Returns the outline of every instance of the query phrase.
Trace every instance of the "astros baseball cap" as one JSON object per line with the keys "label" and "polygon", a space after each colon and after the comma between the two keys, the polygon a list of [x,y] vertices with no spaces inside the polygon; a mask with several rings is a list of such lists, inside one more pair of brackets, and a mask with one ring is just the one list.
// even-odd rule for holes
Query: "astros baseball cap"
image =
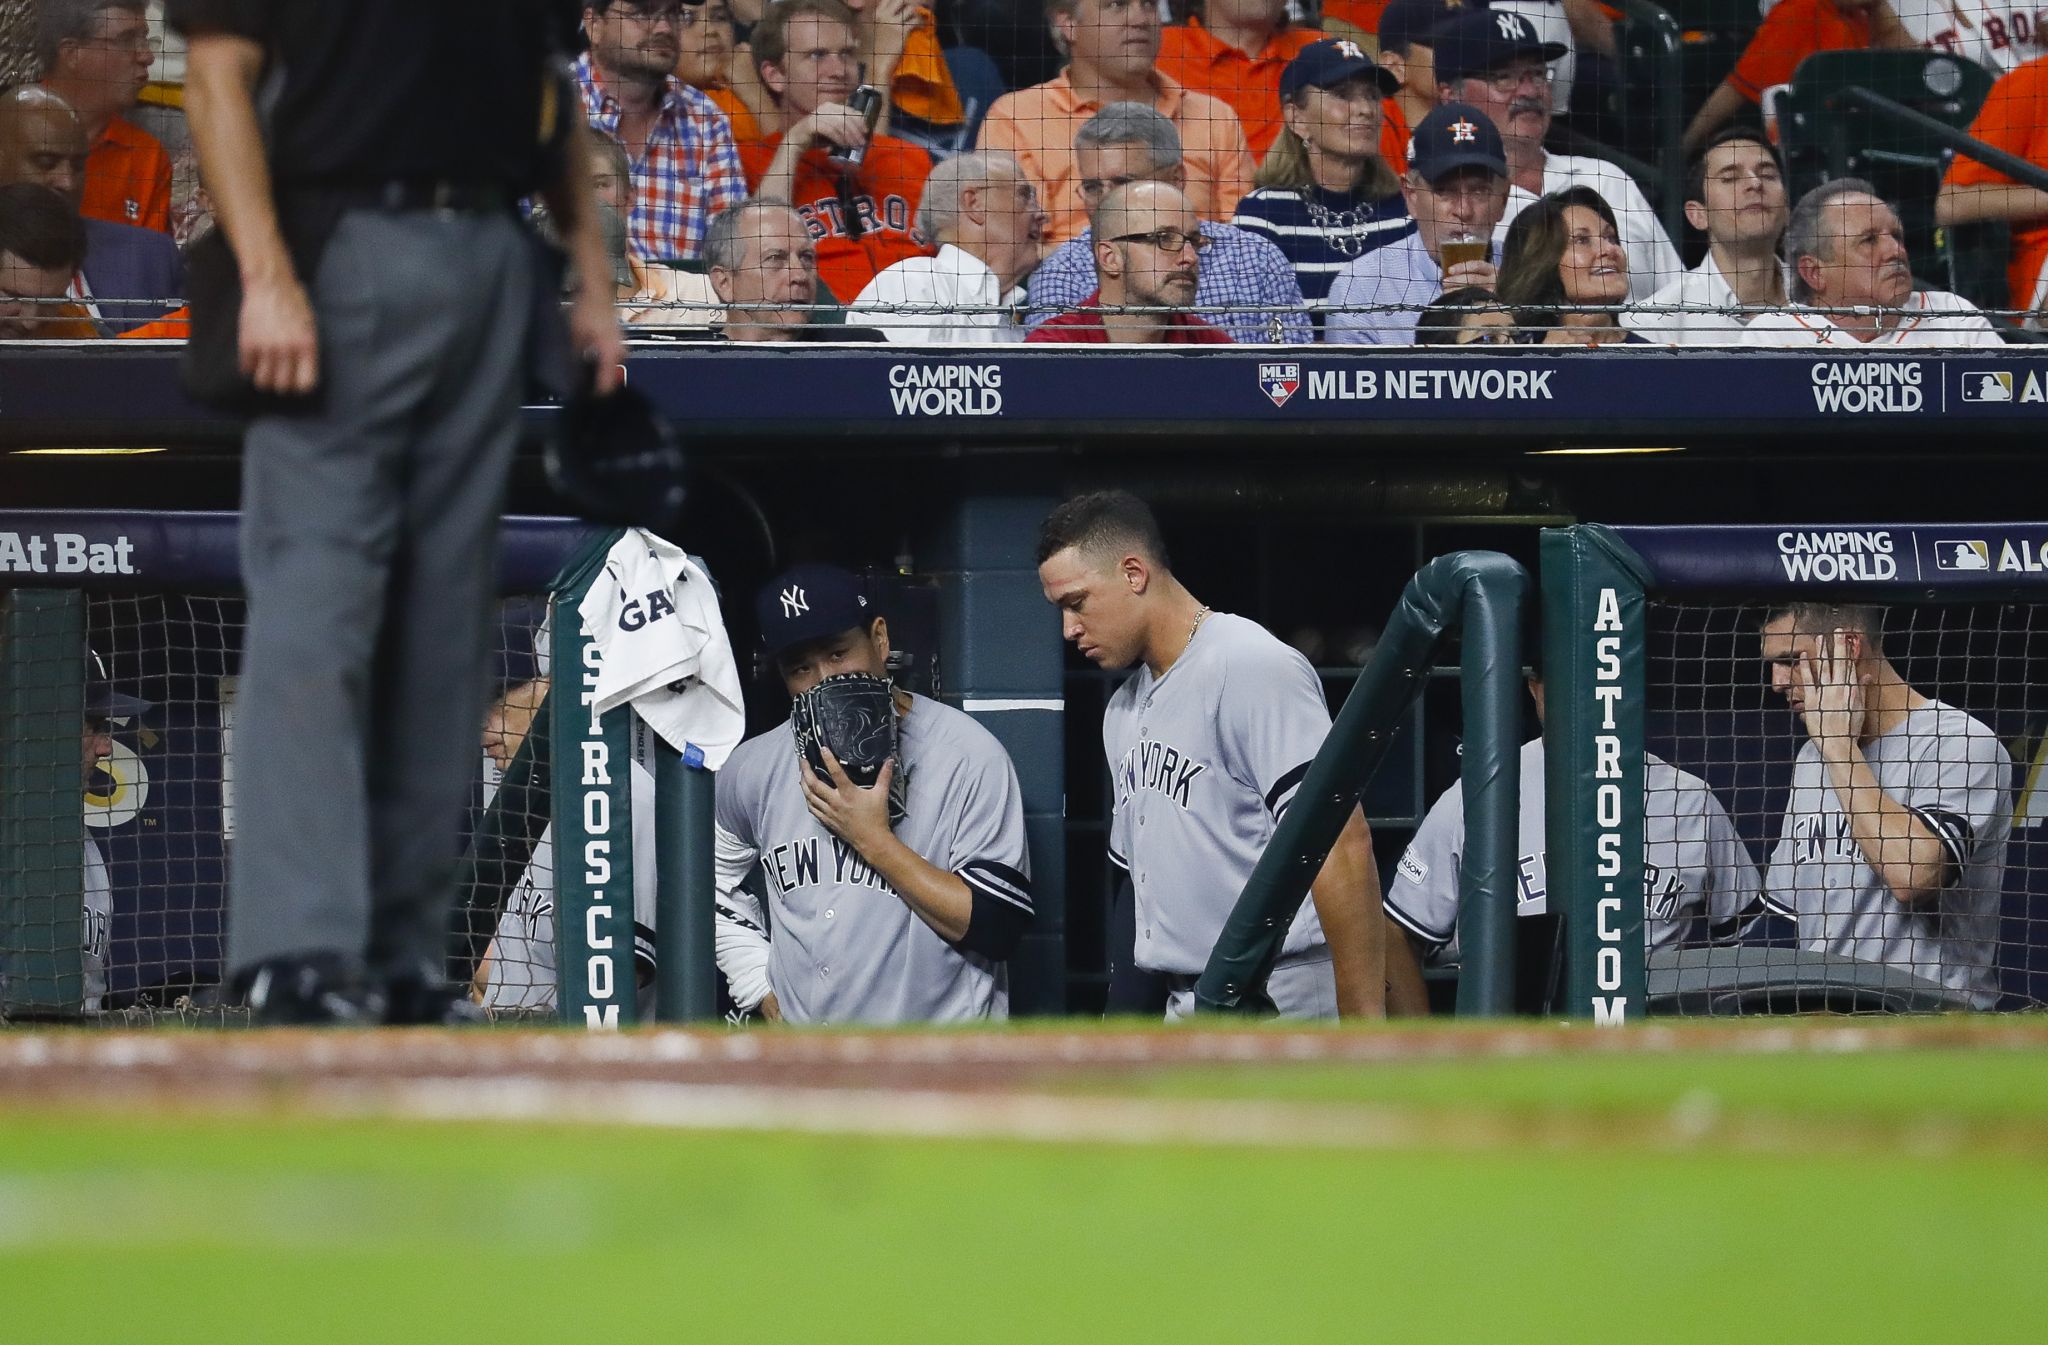
{"label": "astros baseball cap", "polygon": [[868,625],[879,613],[861,579],[840,567],[822,564],[807,564],[794,567],[764,585],[756,597],[756,608],[764,646],[770,654],[779,655],[794,647]]}
{"label": "astros baseball cap", "polygon": [[1409,167],[1427,182],[1434,183],[1458,168],[1478,165],[1505,179],[1507,172],[1503,141],[1491,118],[1468,104],[1453,102],[1438,105],[1413,129],[1407,153]]}
{"label": "astros baseball cap", "polygon": [[1562,43],[1542,41],[1531,22],[1520,13],[1480,8],[1460,12],[1430,33],[1438,82],[1481,76],[1521,57],[1535,57],[1547,62],[1561,58],[1568,50]]}
{"label": "astros baseball cap", "polygon": [[1391,50],[1402,53],[1413,43],[1432,44],[1432,32],[1468,10],[1484,8],[1485,0],[1391,0],[1382,12],[1376,34],[1382,51]]}
{"label": "astros baseball cap", "polygon": [[1383,98],[1393,96],[1401,85],[1391,72],[1380,66],[1356,43],[1347,39],[1327,38],[1304,46],[1286,66],[1280,79],[1280,96],[1284,102],[1306,87],[1327,89],[1354,77],[1365,76],[1373,80]]}

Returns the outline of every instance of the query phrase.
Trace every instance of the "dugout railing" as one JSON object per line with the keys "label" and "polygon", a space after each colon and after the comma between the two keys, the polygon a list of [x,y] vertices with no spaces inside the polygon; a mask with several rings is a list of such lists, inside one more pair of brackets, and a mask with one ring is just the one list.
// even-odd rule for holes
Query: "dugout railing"
{"label": "dugout railing", "polygon": [[[1542,584],[1549,711],[1546,719],[1547,869],[1552,910],[1562,909],[1567,952],[1564,1011],[1613,1024],[1660,1012],[1907,1011],[2038,1007],[2048,1000],[2048,801],[2042,790],[2048,728],[2048,524],[1964,523],[1597,527],[1546,530],[1542,540]],[[1880,607],[1880,648],[1909,687],[1971,716],[1998,744],[1964,753],[1962,775],[1914,775],[1907,806],[1961,815],[1972,865],[2006,832],[1993,913],[1963,895],[1918,898],[1940,942],[1894,925],[1836,925],[1883,908],[1804,877],[1820,862],[1831,876],[1855,872],[1848,836],[1814,825],[1788,802],[1805,729],[1770,687],[1759,634],[1766,619],[1789,602],[1819,603],[1853,628],[1853,606]],[[1732,824],[1768,898],[1729,942],[1682,941],[1646,953],[1644,927],[1659,898],[1645,887],[1646,752],[1703,782]],[[1826,939],[1782,913],[1788,906],[1856,937]],[[1988,940],[1993,983],[1956,974],[1956,966],[1975,967]],[[1964,790],[2004,776],[2002,797],[1972,799]],[[1896,745],[1932,757],[1935,743]]]}
{"label": "dugout railing", "polygon": [[[233,512],[5,511],[0,514],[0,1017],[37,1019],[90,1017],[103,1022],[147,1022],[161,1015],[212,1017],[206,992],[223,971],[229,857],[234,839],[233,718],[244,618]],[[478,732],[478,791],[450,945],[452,978],[467,981],[493,952],[516,893],[526,898],[520,947],[543,950],[549,962],[516,970],[531,994],[501,996],[501,1011],[603,1026],[632,1023],[645,996],[636,994],[634,891],[631,810],[621,749],[627,706],[593,720],[581,684],[596,660],[576,607],[615,537],[568,518],[507,518],[500,535],[498,631],[493,672],[501,693]],[[717,997],[711,951],[711,773],[657,740],[652,755],[659,831],[678,840],[654,857],[653,926],[665,956],[656,959],[650,1003],[665,1021],[714,1017]],[[507,698],[570,669],[543,725]],[[574,842],[555,847],[574,863],[550,863],[535,851],[548,828]],[[81,732],[89,716],[113,720],[104,749]],[[308,761],[297,786],[318,795],[321,763]],[[509,755],[499,771],[485,762],[493,734]],[[94,704],[108,692],[145,704]]]}

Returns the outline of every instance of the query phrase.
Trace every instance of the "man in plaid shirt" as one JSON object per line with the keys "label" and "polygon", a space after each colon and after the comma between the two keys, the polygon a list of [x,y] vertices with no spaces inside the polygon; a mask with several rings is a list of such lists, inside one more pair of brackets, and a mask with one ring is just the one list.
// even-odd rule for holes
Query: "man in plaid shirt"
{"label": "man in plaid shirt", "polygon": [[584,8],[583,22],[591,47],[573,67],[591,125],[626,147],[633,169],[633,201],[628,223],[628,244],[632,257],[644,261],[696,257],[711,217],[747,197],[745,178],[727,119],[712,100],[672,75],[679,57],[677,20],[684,0],[601,0]]}

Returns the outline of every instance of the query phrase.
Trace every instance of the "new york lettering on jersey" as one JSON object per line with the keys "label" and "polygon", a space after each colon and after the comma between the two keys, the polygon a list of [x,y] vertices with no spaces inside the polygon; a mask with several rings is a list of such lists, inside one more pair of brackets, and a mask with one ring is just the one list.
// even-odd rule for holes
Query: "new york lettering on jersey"
{"label": "new york lettering on jersey", "polygon": [[[720,958],[743,1005],[772,990],[786,1020],[803,1023],[961,1021],[1007,1015],[1008,992],[1006,966],[947,941],[922,920],[857,849],[824,827],[807,809],[798,781],[802,765],[787,721],[738,747],[721,773],[718,792]],[[894,826],[897,837],[926,861],[959,877],[978,893],[1030,912],[1029,866],[1019,785],[1009,758],[991,734],[963,712],[914,694],[901,722],[896,769],[902,778],[903,814]],[[737,947],[758,979],[761,947],[766,947],[766,987],[745,998],[728,960]],[[758,873],[767,901],[757,902],[738,887],[748,869]]]}
{"label": "new york lettering on jersey", "polygon": [[[1103,716],[1104,749],[1114,788],[1110,857],[1131,874],[1136,930],[1133,962],[1143,969],[1190,976],[1200,974],[1238,896],[1328,731],[1330,721],[1319,680],[1306,660],[1253,621],[1218,611],[1202,620],[1184,654],[1159,678],[1141,663],[1113,694]],[[1282,947],[1282,959],[1325,953],[1325,943],[1313,902],[1305,900]]]}

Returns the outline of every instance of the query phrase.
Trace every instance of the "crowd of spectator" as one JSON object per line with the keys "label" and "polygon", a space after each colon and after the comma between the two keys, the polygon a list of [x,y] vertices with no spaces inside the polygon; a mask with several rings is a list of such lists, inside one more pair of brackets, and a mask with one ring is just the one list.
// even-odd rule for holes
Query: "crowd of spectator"
{"label": "crowd of spectator", "polygon": [[[2048,299],[2048,195],[1964,154],[1955,156],[1935,198],[1902,203],[1859,179],[1834,179],[1795,196],[1761,108],[1809,54],[1841,49],[1929,48],[2001,74],[1971,131],[1989,145],[2048,168],[2048,22],[2005,0],[1774,0],[1730,73],[1697,103],[1685,132],[1684,238],[1671,236],[1627,153],[1600,154],[1590,103],[1616,80],[1614,17],[1588,0],[1041,0],[1058,72],[1026,87],[1001,87],[1029,52],[961,50],[954,13],[908,0],[590,0],[564,92],[598,134],[596,194],[613,232],[617,300],[636,331],[731,340],[1234,342],[1244,344],[1979,344],[2017,338]],[[150,0],[43,0],[37,11],[35,78],[0,92],[0,336],[81,339],[182,336],[183,245],[211,224],[187,146],[144,130],[176,96],[175,69],[153,81],[166,39]],[[2012,239],[2002,324],[1914,275],[1901,215],[1914,208],[1944,227],[2002,223]]]}

